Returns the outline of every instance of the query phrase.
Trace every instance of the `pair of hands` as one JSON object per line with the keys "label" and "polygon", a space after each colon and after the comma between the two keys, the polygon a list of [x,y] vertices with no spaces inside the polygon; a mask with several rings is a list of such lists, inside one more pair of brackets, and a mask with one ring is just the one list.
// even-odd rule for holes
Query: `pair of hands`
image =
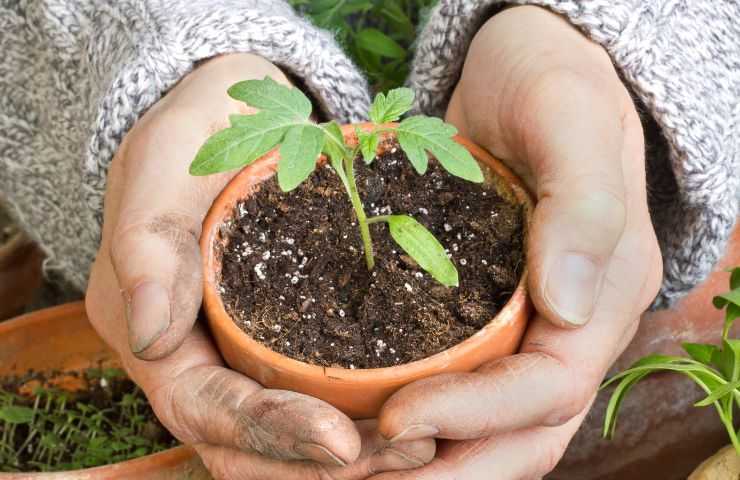
{"label": "pair of hands", "polygon": [[638,115],[607,54],[558,17],[537,7],[514,7],[495,16],[484,25],[472,43],[462,75],[449,104],[447,120],[522,176],[538,199],[529,238],[528,257],[530,292],[538,312],[528,329],[519,354],[484,365],[477,372],[436,376],[407,386],[389,399],[377,420],[354,422],[324,402],[297,393],[265,389],[255,382],[226,368],[211,340],[195,320],[201,299],[200,225],[212,201],[233,174],[195,178],[186,169],[204,139],[226,125],[229,113],[250,113],[246,107],[229,99],[223,92],[236,81],[269,75],[279,82],[289,82],[278,68],[257,56],[236,54],[212,59],[198,67],[142,117],[126,137],[109,171],[102,242],[87,292],[87,310],[97,330],[121,356],[127,371],[146,393],[158,417],[181,441],[194,445],[216,478],[254,480],[266,478],[357,480],[437,479],[539,478],[555,466],[588,410],[603,375],[634,335],[640,315],[655,296],[662,274],[660,254],[647,209],[643,137]]}

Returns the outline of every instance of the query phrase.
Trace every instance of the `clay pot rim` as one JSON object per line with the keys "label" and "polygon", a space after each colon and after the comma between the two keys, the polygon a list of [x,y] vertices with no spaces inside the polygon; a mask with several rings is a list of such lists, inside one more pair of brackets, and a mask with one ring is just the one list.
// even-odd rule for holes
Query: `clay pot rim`
{"label": "clay pot rim", "polygon": [[[128,475],[145,474],[153,469],[161,469],[162,467],[180,464],[194,457],[196,453],[191,446],[180,445],[163,451],[120,462],[83,469],[54,472],[22,472],[18,473],[0,472],[0,479],[6,478],[10,479],[19,478],[40,479],[67,478],[102,478],[102,473],[120,479],[122,471]],[[0,338],[11,332],[25,329],[39,323],[45,323],[56,317],[83,316],[87,318],[84,301],[79,301],[47,308],[24,314],[0,323]]]}
{"label": "clay pot rim", "polygon": [[181,445],[160,452],[121,462],[84,469],[49,472],[38,472],[0,473],[0,480],[5,478],[9,480],[22,478],[27,479],[49,480],[54,479],[92,479],[113,478],[117,479],[128,478],[138,475],[147,475],[165,468],[186,462],[197,455],[192,447],[185,445]]}
{"label": "clay pot rim", "polygon": [[[222,220],[231,214],[235,202],[246,198],[239,189],[255,168],[263,163],[276,162],[280,154],[276,148],[243,169],[233,177],[214,201],[204,220],[200,243],[204,272],[204,305],[211,329],[218,329],[242,350],[250,350],[262,363],[272,365],[275,369],[306,377],[327,377],[336,382],[367,385],[392,381],[400,377],[414,377],[443,365],[453,363],[456,358],[463,357],[479,343],[482,336],[495,338],[498,330],[506,325],[516,312],[526,307],[528,300],[527,286],[528,268],[524,267],[517,287],[504,307],[478,332],[455,346],[422,359],[397,366],[367,369],[350,369],[338,367],[326,367],[309,364],[293,359],[268,348],[250,337],[237,326],[226,311],[218,289],[216,273],[220,268],[213,246],[217,240],[217,236]],[[470,151],[473,156],[487,166],[502,182],[499,186],[509,191],[516,202],[524,207],[526,225],[530,219],[533,208],[533,202],[526,186],[511,170],[477,144],[459,134],[453,138]],[[357,144],[355,128],[366,131],[370,129],[371,123],[342,125],[342,132],[350,144]],[[383,126],[396,127],[397,123],[390,123]],[[269,169],[274,174],[275,166]],[[525,230],[525,246],[527,234]]]}

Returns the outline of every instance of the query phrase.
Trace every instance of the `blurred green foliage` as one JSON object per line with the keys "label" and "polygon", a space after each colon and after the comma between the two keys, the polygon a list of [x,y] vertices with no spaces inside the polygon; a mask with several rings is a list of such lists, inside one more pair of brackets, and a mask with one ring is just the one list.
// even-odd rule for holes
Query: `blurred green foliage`
{"label": "blurred green foliage", "polygon": [[413,45],[418,29],[429,9],[435,4],[437,0],[288,0],[296,9],[309,18],[318,26],[332,31],[338,40],[359,67],[366,73],[374,93],[401,86],[409,73]]}

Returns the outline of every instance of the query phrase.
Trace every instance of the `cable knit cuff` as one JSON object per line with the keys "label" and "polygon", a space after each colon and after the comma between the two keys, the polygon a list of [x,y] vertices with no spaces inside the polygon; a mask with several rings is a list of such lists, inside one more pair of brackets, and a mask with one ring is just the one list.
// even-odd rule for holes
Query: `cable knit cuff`
{"label": "cable knit cuff", "polygon": [[649,197],[652,217],[664,258],[664,282],[654,306],[666,307],[707,277],[722,255],[738,214],[738,192],[740,152],[740,31],[740,3],[727,1],[611,0],[440,0],[421,34],[409,85],[417,91],[418,109],[441,116],[459,76],[471,40],[481,25],[504,4],[530,4],[542,6],[560,14],[608,51],[624,79],[657,124],[668,149],[652,148],[647,151],[662,153],[662,157],[648,158]]}
{"label": "cable knit cuff", "polygon": [[100,91],[91,92],[92,102],[98,109],[85,164],[85,198],[94,211],[101,212],[107,168],[124,135],[144,111],[158,100],[201,60],[220,54],[239,52],[257,54],[274,63],[301,80],[328,116],[343,122],[359,121],[363,118],[370,102],[366,81],[328,33],[318,29],[297,15],[285,2],[274,0],[123,0],[94,12],[90,58]]}

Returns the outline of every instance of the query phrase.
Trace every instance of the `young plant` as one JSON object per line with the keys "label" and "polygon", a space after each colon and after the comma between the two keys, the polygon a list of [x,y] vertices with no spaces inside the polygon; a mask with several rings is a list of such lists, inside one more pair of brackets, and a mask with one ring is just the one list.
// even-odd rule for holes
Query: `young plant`
{"label": "young plant", "polygon": [[97,396],[68,392],[52,388],[37,388],[30,397],[0,387],[0,471],[58,471],[82,469],[120,462],[162,451],[176,444],[158,423],[143,393],[118,369],[88,369],[84,374],[88,382],[97,382]]}
{"label": "young plant", "polygon": [[278,145],[280,156],[277,172],[278,184],[285,193],[295,189],[314,171],[319,154],[325,154],[347,193],[357,219],[368,269],[373,270],[375,262],[369,224],[383,222],[388,224],[391,236],[398,245],[435,279],[446,286],[459,286],[458,272],[440,243],[424,226],[408,215],[397,214],[367,217],[356,183],[354,161],[360,154],[366,164],[372,163],[382,136],[394,131],[399,143],[415,170],[423,176],[428,166],[428,152],[432,153],[443,168],[453,175],[474,182],[482,182],[484,178],[481,169],[470,153],[452,139],[458,130],[439,119],[425,116],[412,116],[395,125],[389,125],[411,109],[414,99],[414,93],[408,88],[393,89],[386,95],[378,94],[369,111],[371,126],[368,132],[355,128],[359,144],[353,147],[346,143],[339,125],[335,122],[317,124],[310,122],[311,102],[300,90],[282,85],[267,77],[263,80],[248,80],[233,85],[227,92],[232,97],[260,110],[255,115],[234,115],[230,117],[230,127],[215,134],[201,147],[190,167],[191,175],[207,175],[249,165]]}
{"label": "young plant", "polygon": [[733,423],[734,410],[740,403],[740,339],[728,338],[731,326],[740,315],[740,267],[731,271],[729,292],[716,296],[713,300],[714,307],[726,310],[721,345],[686,343],[682,346],[690,358],[661,355],[650,355],[639,360],[628,369],[605,382],[602,388],[616,383],[616,387],[607,406],[603,431],[603,436],[610,439],[614,435],[618,413],[622,402],[631,389],[641,380],[652,373],[669,371],[682,373],[691,379],[707,394],[705,398],[695,403],[696,408],[714,405],[734,447],[740,455],[740,442]]}

